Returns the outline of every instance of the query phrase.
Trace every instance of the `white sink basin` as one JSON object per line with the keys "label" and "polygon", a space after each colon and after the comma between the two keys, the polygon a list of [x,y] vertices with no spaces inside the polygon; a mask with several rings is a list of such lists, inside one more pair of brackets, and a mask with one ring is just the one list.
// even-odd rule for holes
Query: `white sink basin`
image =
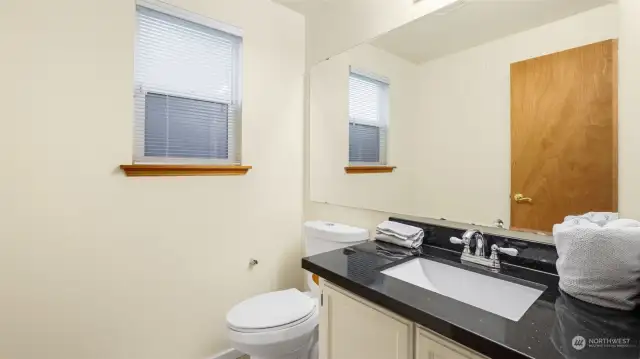
{"label": "white sink basin", "polygon": [[543,292],[542,290],[511,282],[422,258],[418,258],[383,271],[381,273],[465,303],[517,322]]}

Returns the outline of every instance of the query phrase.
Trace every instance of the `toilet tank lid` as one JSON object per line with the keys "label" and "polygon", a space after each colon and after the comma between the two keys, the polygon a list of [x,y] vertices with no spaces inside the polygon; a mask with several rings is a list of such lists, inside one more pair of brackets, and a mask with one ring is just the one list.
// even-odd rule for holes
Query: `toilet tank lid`
{"label": "toilet tank lid", "polygon": [[350,226],[338,223],[323,221],[307,221],[304,225],[307,238],[311,237],[335,242],[357,242],[369,240],[369,231],[366,229]]}

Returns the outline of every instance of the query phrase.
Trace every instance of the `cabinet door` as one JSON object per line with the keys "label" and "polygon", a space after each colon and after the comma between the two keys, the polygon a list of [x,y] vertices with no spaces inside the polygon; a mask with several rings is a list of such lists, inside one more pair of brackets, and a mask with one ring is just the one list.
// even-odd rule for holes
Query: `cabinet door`
{"label": "cabinet door", "polygon": [[418,327],[416,334],[416,359],[488,359],[488,358],[454,342],[444,338],[428,330]]}
{"label": "cabinet door", "polygon": [[324,285],[320,323],[320,359],[412,359],[413,349],[413,323],[386,311],[362,299],[330,285]]}

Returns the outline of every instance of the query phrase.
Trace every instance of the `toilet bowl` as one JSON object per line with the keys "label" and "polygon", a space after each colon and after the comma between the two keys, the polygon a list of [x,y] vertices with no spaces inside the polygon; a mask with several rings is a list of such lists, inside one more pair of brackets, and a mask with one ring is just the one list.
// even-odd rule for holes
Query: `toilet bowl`
{"label": "toilet bowl", "polygon": [[234,348],[248,355],[253,359],[317,359],[317,349],[319,306],[318,300],[307,293],[302,293],[296,289],[287,290],[262,294],[244,301],[235,306],[227,315],[227,324],[231,343]]}
{"label": "toilet bowl", "polygon": [[[320,307],[319,303],[320,291],[317,278],[313,278],[311,273],[307,273],[307,282],[310,292],[303,293],[296,289],[292,289],[262,294],[248,299],[234,306],[227,314],[227,324],[230,342],[234,348],[248,355],[253,359],[318,359],[318,327]],[[319,221],[311,221],[304,224],[305,240],[305,254],[309,256],[361,243],[369,238],[368,230],[335,223]]]}

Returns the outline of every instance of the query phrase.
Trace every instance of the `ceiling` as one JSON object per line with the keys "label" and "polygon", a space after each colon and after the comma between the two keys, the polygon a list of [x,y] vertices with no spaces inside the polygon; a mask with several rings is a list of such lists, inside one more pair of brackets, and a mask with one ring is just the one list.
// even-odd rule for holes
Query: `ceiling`
{"label": "ceiling", "polygon": [[322,3],[333,0],[272,0],[275,2],[283,5],[295,11],[305,15],[312,10],[314,6],[319,5],[317,4]]}
{"label": "ceiling", "polygon": [[420,63],[475,46],[519,32],[533,28],[597,7],[616,2],[609,0],[468,0],[463,0],[456,4],[423,17],[377,38],[370,44],[416,63]]}

